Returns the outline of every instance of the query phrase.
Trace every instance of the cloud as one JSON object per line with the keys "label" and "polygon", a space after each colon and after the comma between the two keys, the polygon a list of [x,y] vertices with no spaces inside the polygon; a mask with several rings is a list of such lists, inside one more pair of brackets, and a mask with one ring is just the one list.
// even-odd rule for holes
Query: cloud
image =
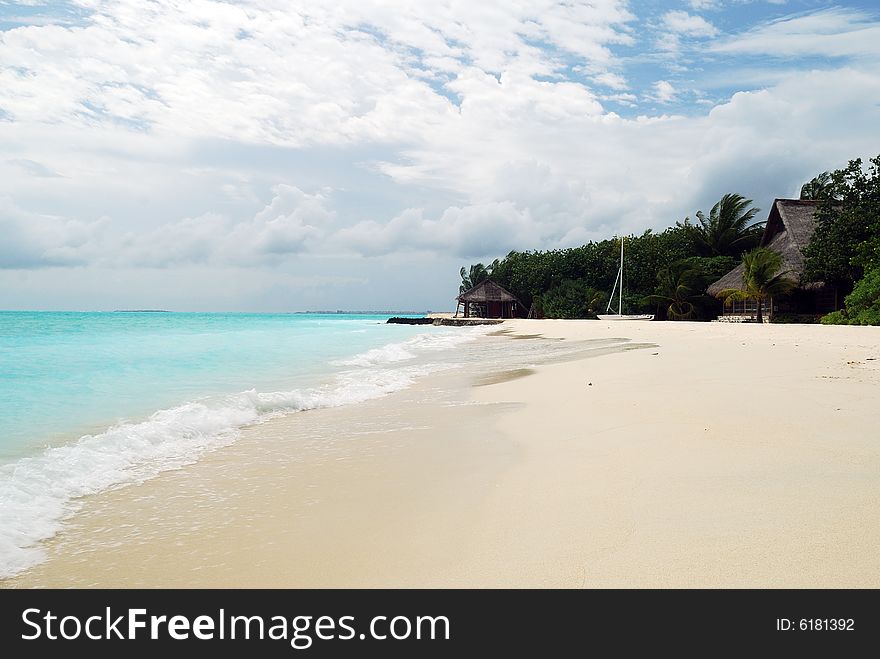
{"label": "cloud", "polygon": [[65,217],[35,214],[23,210],[7,199],[0,198],[0,232],[4,237],[0,251],[0,268],[31,268],[80,265],[163,267],[197,264],[270,266],[305,252],[329,230],[335,214],[329,207],[328,191],[309,194],[294,186],[277,185],[272,200],[251,218],[237,221],[216,212],[166,222],[148,231],[132,232],[120,231],[111,218],[105,217],[93,222],[84,222]]}
{"label": "cloud", "polygon": [[689,14],[687,11],[675,10],[666,13],[663,17],[663,23],[665,27],[674,33],[695,37],[710,37],[715,36],[718,32],[717,28],[700,16]]}
{"label": "cloud", "polygon": [[635,94],[629,93],[617,93],[615,94],[611,94],[600,96],[601,100],[619,103],[631,107],[637,107],[637,102],[638,98]]}
{"label": "cloud", "polygon": [[41,163],[27,159],[10,159],[5,162],[16,167],[30,176],[46,178],[50,178],[59,177],[60,175]]}
{"label": "cloud", "polygon": [[669,103],[675,99],[678,93],[674,86],[669,82],[665,80],[655,81],[653,88],[653,93],[650,98],[660,103],[664,104]]}
{"label": "cloud", "polygon": [[837,7],[784,18],[758,26],[741,34],[713,44],[710,48],[713,52],[729,54],[767,55],[786,58],[806,56],[845,57],[880,59],[880,22],[866,12],[857,9]]}
{"label": "cloud", "polygon": [[237,221],[213,212],[164,224],[145,236],[127,235],[118,249],[120,262],[150,267],[165,267],[178,264],[203,263],[234,265],[269,265],[306,251],[312,243],[323,235],[334,216],[333,210],[328,209],[328,192],[309,194],[292,185],[278,185],[273,190],[274,196],[270,203],[248,220]]}
{"label": "cloud", "polygon": [[0,197],[0,234],[3,238],[0,242],[0,269],[28,269],[61,266],[75,266],[87,264],[95,256],[102,229],[107,221],[83,222],[68,218],[30,212],[19,207],[9,199]]}
{"label": "cloud", "polygon": [[[678,3],[689,10],[636,16],[642,5],[614,0],[403,4],[347,0],[328,5],[277,0],[182,3],[89,0],[77,25],[28,26],[0,31],[1,144],[1,264],[48,283],[58,270],[125,273],[134,282],[154,281],[162,294],[176,295],[167,272],[186,272],[189,300],[213,280],[231,282],[237,272],[249,272],[255,289],[300,291],[289,282],[338,275],[354,306],[371,286],[390,291],[425,254],[433,265],[503,255],[507,250],[567,247],[622,232],[665,227],[731,191],[765,199],[792,193],[816,172],[880,151],[876,128],[880,103],[876,21],[864,11],[826,10],[743,27],[741,35],[721,37],[714,24],[692,12],[723,7]],[[440,270],[421,281],[442,300],[449,295]],[[645,52],[659,31],[667,55]],[[82,286],[101,287],[102,277],[81,275]],[[846,58],[817,63],[814,54]],[[731,15],[720,14],[715,24],[729,26]],[[686,76],[672,67],[689,66]]]}
{"label": "cloud", "polygon": [[380,1],[343,0],[332,7],[313,3],[267,2],[154,4],[146,8],[137,0],[110,3],[90,3],[91,17],[82,27],[30,27],[0,32],[0,85],[4,90],[4,110],[21,121],[71,125],[93,131],[115,126],[180,138],[210,137],[288,146],[413,140],[457,111],[450,97],[460,93],[461,82],[484,74],[521,78],[551,74],[567,65],[554,52],[561,53],[600,72],[614,60],[608,45],[633,41],[625,26],[634,19],[623,2],[563,3],[547,0],[515,7],[505,3],[462,6],[450,1],[416,6],[390,6]]}
{"label": "cloud", "polygon": [[473,258],[506,253],[512,249],[524,249],[541,242],[539,224],[535,222],[528,209],[520,209],[510,202],[493,202],[478,205],[448,208],[436,219],[426,218],[422,209],[408,209],[385,223],[367,221],[340,231],[335,238],[338,244],[366,256],[379,256],[402,250],[450,253],[463,258]]}
{"label": "cloud", "polygon": [[593,77],[594,83],[615,90],[623,90],[628,89],[628,84],[624,76],[610,72],[604,72]]}
{"label": "cloud", "polygon": [[281,185],[274,188],[275,196],[271,203],[256,215],[252,222],[243,226],[244,235],[251,238],[254,251],[259,254],[275,255],[280,256],[299,253],[305,250],[309,242],[321,236],[325,226],[333,219],[334,214],[327,206],[327,192],[308,194],[294,186]]}
{"label": "cloud", "polygon": [[672,33],[662,33],[657,36],[654,42],[654,46],[657,51],[669,55],[673,55],[678,53],[681,47],[681,40],[678,34]]}

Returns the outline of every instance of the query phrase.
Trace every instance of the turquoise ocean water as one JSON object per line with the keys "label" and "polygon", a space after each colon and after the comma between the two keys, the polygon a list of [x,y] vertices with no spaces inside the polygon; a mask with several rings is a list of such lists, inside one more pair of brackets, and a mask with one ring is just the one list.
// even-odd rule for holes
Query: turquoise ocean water
{"label": "turquoise ocean water", "polygon": [[477,336],[469,330],[384,324],[388,316],[295,314],[0,312],[0,577],[13,574],[40,560],[39,541],[54,534],[81,496],[141,480],[194,461],[205,452],[234,441],[240,428],[275,416],[309,409],[356,403],[402,389],[421,376],[451,366],[447,357],[455,346]]}

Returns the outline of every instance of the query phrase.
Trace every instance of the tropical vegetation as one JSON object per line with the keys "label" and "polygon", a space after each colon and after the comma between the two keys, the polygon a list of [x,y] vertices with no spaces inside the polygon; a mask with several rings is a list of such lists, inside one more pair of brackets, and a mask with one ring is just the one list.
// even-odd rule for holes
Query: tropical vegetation
{"label": "tropical vegetation", "polygon": [[829,174],[828,193],[818,213],[819,225],[810,244],[806,250],[805,275],[809,281],[822,281],[834,283],[845,291],[852,291],[846,296],[844,310],[823,316],[822,322],[828,324],[880,324],[880,154],[865,167],[860,159],[850,161],[848,166]]}
{"label": "tropical vegetation", "polygon": [[460,272],[461,282],[459,292],[463,293],[486,280],[490,278],[493,267],[498,261],[496,261],[488,267],[481,263],[473,264],[469,268],[461,267]]}
{"label": "tropical vegetation", "polygon": [[833,184],[832,176],[830,172],[826,171],[818,175],[806,183],[801,187],[800,200],[819,200],[836,199],[835,194],[835,188]]}
{"label": "tropical vegetation", "polygon": [[676,261],[660,269],[657,276],[657,286],[654,293],[645,297],[644,302],[657,306],[654,310],[655,316],[658,320],[693,320],[712,316],[717,309],[716,300],[705,293],[707,287],[735,266],[733,257],[693,257]]}
{"label": "tropical vegetation", "polygon": [[726,256],[737,257],[747,250],[758,246],[762,235],[764,223],[753,221],[759,209],[752,206],[752,200],[735,193],[727,193],[712,208],[708,216],[701,211],[697,211],[696,216],[698,221],[694,224],[689,217],[677,224],[691,239],[699,256]]}
{"label": "tropical vegetation", "polygon": [[[751,202],[738,195],[726,195],[706,217],[702,212],[696,214],[707,221],[699,229],[685,221],[658,233],[650,230],[625,237],[626,258],[624,307],[630,311],[656,313],[659,318],[682,319],[707,319],[716,317],[721,303],[705,294],[706,287],[733,267],[745,248],[752,244],[755,230],[748,222],[758,210],[747,207]],[[572,248],[543,251],[513,251],[489,266],[479,263],[461,269],[461,292],[489,277],[512,293],[538,316],[565,318],[591,318],[604,311],[619,263],[620,239],[607,239]],[[678,284],[670,284],[670,277],[684,278]]]}
{"label": "tropical vegetation", "polygon": [[[704,320],[716,317],[722,309],[722,300],[751,299],[758,301],[763,315],[765,300],[796,285],[770,250],[758,250],[764,222],[756,221],[759,211],[745,195],[727,192],[707,213],[699,211],[663,231],[624,236],[626,243],[624,312],[653,313],[658,320]],[[825,316],[823,322],[880,324],[880,155],[865,168],[859,159],[840,170],[820,173],[801,187],[801,199],[822,201],[817,212],[819,225],[806,253],[804,281],[826,282],[848,294],[843,311]],[[590,318],[604,311],[619,263],[620,243],[618,238],[590,242],[579,247],[542,251],[514,251],[488,265],[479,263],[460,269],[462,292],[489,278],[510,291],[537,317]],[[706,288],[742,260],[746,271],[742,291],[715,298],[706,294]]]}
{"label": "tropical vegetation", "polygon": [[852,292],[845,299],[845,306],[843,310],[831,313],[822,318],[823,324],[880,325],[880,268],[873,268],[856,284]]}
{"label": "tropical vegetation", "polygon": [[744,254],[742,258],[743,270],[743,285],[741,289],[725,289],[718,293],[717,297],[724,299],[725,303],[740,300],[755,300],[757,304],[756,319],[759,323],[763,322],[763,312],[764,304],[769,298],[788,293],[796,286],[797,282],[792,279],[788,271],[783,270],[783,259],[779,253],[764,247],[758,247]]}

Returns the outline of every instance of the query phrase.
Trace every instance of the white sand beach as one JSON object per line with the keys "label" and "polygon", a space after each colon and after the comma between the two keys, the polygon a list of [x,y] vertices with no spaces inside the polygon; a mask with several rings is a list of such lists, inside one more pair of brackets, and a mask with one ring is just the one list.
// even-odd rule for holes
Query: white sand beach
{"label": "white sand beach", "polygon": [[534,366],[475,383],[473,374],[457,371],[438,375],[402,392],[362,404],[295,414],[246,430],[239,441],[187,467],[137,485],[91,497],[47,548],[48,560],[4,584],[8,586],[279,587],[880,587],[880,327],[516,320],[500,326],[509,336],[487,336],[480,341],[509,341],[516,334],[571,341],[616,337],[658,346]]}

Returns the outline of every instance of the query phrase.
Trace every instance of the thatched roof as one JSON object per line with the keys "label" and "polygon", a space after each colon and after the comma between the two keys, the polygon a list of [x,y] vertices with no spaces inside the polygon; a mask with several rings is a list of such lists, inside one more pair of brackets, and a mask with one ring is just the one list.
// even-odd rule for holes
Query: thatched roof
{"label": "thatched roof", "polygon": [[744,267],[741,262],[736,267],[714,282],[707,288],[707,293],[712,296],[717,296],[721,291],[733,289],[743,289],[743,281]]}
{"label": "thatched roof", "polygon": [[515,296],[498,284],[490,280],[485,280],[458,296],[457,300],[463,302],[498,302],[519,301]]}
{"label": "thatched roof", "polygon": [[[776,199],[771,209],[760,244],[779,253],[783,258],[783,270],[789,271],[788,277],[799,282],[804,272],[804,258],[803,251],[809,243],[817,224],[815,213],[821,201],[812,200]],[[707,292],[713,296],[726,289],[743,289],[743,265],[740,264],[708,287]]]}

